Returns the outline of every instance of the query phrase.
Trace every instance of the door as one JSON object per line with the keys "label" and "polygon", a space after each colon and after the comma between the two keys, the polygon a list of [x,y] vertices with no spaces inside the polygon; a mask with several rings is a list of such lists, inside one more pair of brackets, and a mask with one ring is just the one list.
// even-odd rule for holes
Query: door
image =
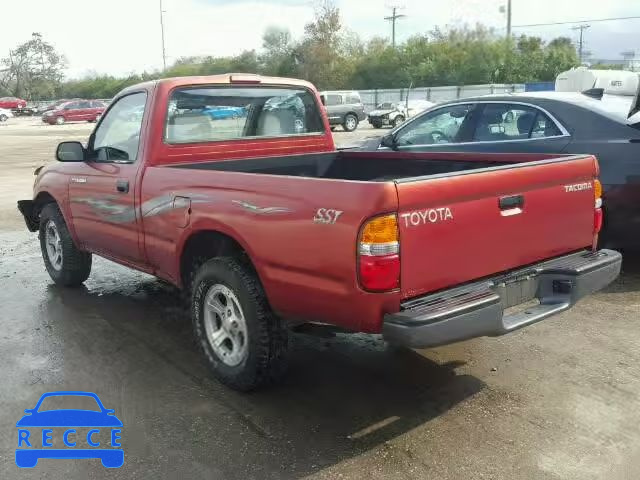
{"label": "door", "polygon": [[571,139],[564,127],[543,110],[535,106],[516,103],[493,102],[479,104],[480,109],[473,136],[471,150],[479,152],[514,153],[562,153]]}
{"label": "door", "polygon": [[64,113],[63,115],[66,121],[76,121],[80,120],[80,113],[79,106],[80,102],[70,102],[63,107]]}
{"label": "door", "polygon": [[138,207],[136,203],[136,178],[139,170],[138,153],[141,126],[144,115],[140,116],[132,115],[135,111],[146,108],[146,92],[137,92],[122,97],[113,103],[93,135],[88,146],[88,161],[81,165],[70,178],[69,189],[70,208],[76,233],[80,241],[88,250],[136,264],[144,263],[140,241],[140,221]]}
{"label": "door", "polygon": [[79,102],[79,113],[78,111],[79,120],[86,121],[93,120],[94,116],[93,111],[92,102],[88,101]]}
{"label": "door", "polygon": [[331,124],[337,124],[342,123],[344,114],[345,114],[345,109],[342,94],[327,94],[326,97],[327,114]]}
{"label": "door", "polygon": [[[406,124],[394,133],[395,146],[398,151],[429,151],[435,149],[442,151],[463,151],[468,149],[467,144],[472,138],[478,111],[475,103],[466,103],[445,106],[427,113]],[[386,146],[381,149],[388,149]]]}

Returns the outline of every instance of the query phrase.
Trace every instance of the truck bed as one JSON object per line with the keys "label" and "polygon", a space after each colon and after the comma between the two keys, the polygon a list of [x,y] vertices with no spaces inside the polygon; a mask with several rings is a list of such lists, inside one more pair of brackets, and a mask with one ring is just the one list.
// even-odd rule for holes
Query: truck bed
{"label": "truck bed", "polygon": [[[392,312],[403,301],[592,247],[594,239],[594,183],[598,167],[594,156],[460,153],[442,152],[420,153],[384,152],[339,152],[221,161],[201,161],[146,168],[141,200],[155,206],[156,198],[178,195],[192,199],[188,212],[191,229],[207,228],[234,236],[249,254],[262,278],[273,308],[285,318],[309,318],[361,331],[379,331],[381,326],[353,316],[354,287],[357,292],[357,303],[367,309],[373,294],[358,288],[357,240],[364,221],[382,213],[396,212],[401,263],[398,295],[386,296],[384,308],[374,302],[370,306]],[[156,236],[160,239],[146,251],[160,270],[171,271],[175,263],[171,239],[175,234],[168,227],[169,217],[146,215],[143,210],[147,246]],[[329,221],[322,221],[327,211],[340,213]],[[174,209],[175,220],[184,223],[182,211]]]}
{"label": "truck bed", "polygon": [[282,156],[223,161],[201,162],[176,165],[176,167],[201,170],[211,170],[273,175],[306,177],[356,181],[383,181],[409,179],[431,176],[454,175],[464,172],[471,172],[491,168],[507,168],[519,163],[527,163],[538,161],[553,160],[561,155],[537,155],[521,154],[445,153],[441,152],[425,153],[390,152],[385,151],[375,152],[360,152],[338,151],[329,153]]}

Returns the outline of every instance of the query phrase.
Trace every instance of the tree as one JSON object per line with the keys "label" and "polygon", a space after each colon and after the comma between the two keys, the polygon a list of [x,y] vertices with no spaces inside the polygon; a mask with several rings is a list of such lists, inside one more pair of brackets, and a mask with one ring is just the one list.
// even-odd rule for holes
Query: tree
{"label": "tree", "polygon": [[261,71],[267,75],[282,76],[294,76],[296,71],[296,65],[294,53],[294,45],[289,30],[271,26],[267,28],[263,36],[263,49],[264,53],[259,57]]}
{"label": "tree", "polygon": [[315,16],[313,21],[305,25],[305,32],[303,40],[297,50],[297,59],[300,65],[300,72],[302,77],[312,82],[320,88],[336,88],[346,82],[347,78],[338,78],[339,66],[342,55],[342,43],[341,32],[342,28],[339,10],[331,0],[325,0],[318,3],[316,7]]}
{"label": "tree", "polygon": [[38,33],[33,33],[32,38],[9,52],[9,56],[0,61],[4,67],[0,72],[0,86],[11,95],[31,99],[51,98],[63,77],[63,72],[66,65],[65,58],[55,50],[53,46],[42,39],[42,35]]}

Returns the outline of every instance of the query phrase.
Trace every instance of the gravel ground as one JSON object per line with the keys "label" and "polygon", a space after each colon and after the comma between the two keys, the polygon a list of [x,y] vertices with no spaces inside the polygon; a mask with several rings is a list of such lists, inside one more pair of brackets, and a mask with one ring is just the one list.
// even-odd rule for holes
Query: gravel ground
{"label": "gravel ground", "polygon": [[[189,322],[179,305],[175,290],[150,277],[97,258],[86,288],[67,290],[54,287],[45,272],[35,236],[26,232],[15,210],[15,200],[29,197],[35,167],[51,159],[59,140],[86,139],[92,126],[86,123],[47,127],[35,119],[16,119],[0,127],[0,303],[3,307],[0,353],[0,478],[219,478],[408,479],[638,479],[640,440],[640,361],[640,260],[626,257],[623,276],[607,290],[587,298],[570,311],[506,337],[477,339],[441,348],[418,351],[392,351],[376,336],[357,335],[326,338],[295,335],[291,373],[282,387],[248,395],[234,393],[212,380],[192,343]],[[26,408],[32,408],[42,392],[67,389],[95,391],[123,422],[124,467],[107,471],[96,461],[41,460],[35,469],[19,471],[14,462],[17,434],[15,424]],[[363,128],[354,133],[336,132],[336,142],[345,146],[373,133]]]}

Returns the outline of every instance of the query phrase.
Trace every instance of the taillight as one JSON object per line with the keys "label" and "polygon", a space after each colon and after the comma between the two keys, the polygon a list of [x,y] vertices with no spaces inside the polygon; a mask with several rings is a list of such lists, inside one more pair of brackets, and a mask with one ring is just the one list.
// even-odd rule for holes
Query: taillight
{"label": "taillight", "polygon": [[595,209],[594,212],[594,234],[597,235],[601,230],[603,225],[602,196],[602,186],[600,181],[596,179],[594,182]]}
{"label": "taillight", "polygon": [[395,214],[374,217],[365,223],[361,231],[358,246],[358,263],[360,284],[365,290],[378,292],[396,289],[400,287],[400,268],[399,245],[397,218]]}

